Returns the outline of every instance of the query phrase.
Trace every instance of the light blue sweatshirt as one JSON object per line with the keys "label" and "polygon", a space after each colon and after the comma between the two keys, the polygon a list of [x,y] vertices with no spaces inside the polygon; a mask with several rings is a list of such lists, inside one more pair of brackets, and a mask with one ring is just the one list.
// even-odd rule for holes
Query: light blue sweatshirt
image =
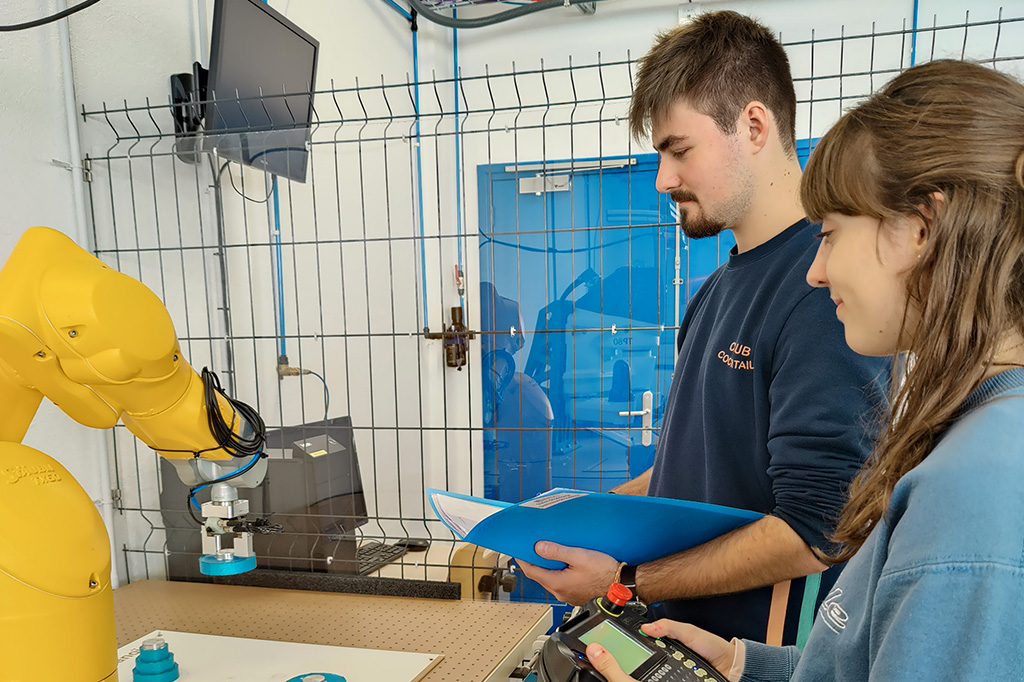
{"label": "light blue sweatshirt", "polygon": [[1024,680],[1024,369],[1013,369],[985,381],[965,402],[958,418],[927,458],[897,483],[886,515],[846,567],[820,609],[802,655],[793,647],[771,647],[748,640],[742,682],[761,682],[945,680],[960,682]]}

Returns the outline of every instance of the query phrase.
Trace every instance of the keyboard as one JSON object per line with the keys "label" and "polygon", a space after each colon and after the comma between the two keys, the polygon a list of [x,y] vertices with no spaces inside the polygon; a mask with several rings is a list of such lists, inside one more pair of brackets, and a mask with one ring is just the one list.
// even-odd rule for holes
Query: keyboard
{"label": "keyboard", "polygon": [[396,560],[407,552],[406,548],[374,541],[363,542],[357,549],[356,556],[358,563],[358,575],[367,575],[376,571],[381,567]]}

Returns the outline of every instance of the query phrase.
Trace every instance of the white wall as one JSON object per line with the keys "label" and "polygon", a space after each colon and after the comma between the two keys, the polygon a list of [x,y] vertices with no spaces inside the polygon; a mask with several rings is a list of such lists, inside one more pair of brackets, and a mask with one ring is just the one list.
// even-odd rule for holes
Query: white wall
{"label": "white wall", "polygon": [[[676,25],[681,11],[730,9],[757,17],[780,35],[784,43],[808,41],[829,38],[911,29],[913,22],[914,0],[864,0],[857,3],[815,0],[746,0],[691,3],[661,0],[605,0],[598,3],[595,15],[583,16],[575,8],[553,9],[491,27],[459,31],[460,65],[464,74],[480,74],[488,64],[492,73],[509,71],[514,63],[519,71],[539,68],[542,60],[546,68],[565,66],[571,56],[575,65],[613,62],[642,56],[650,47],[656,33]],[[922,0],[918,10],[918,28],[964,23],[968,8],[970,22],[991,21],[999,16],[1014,17],[1024,16],[1024,0],[985,0],[969,3],[956,0]],[[904,67],[910,64],[911,40],[896,36],[876,40],[874,68],[899,67],[902,52]],[[871,62],[871,42],[867,40],[848,45],[842,61],[844,73],[867,69]],[[967,57],[990,58],[996,31],[995,27],[973,29],[967,42]],[[808,45],[788,48],[793,74],[798,81],[798,99],[809,95],[798,79],[810,74],[811,49]],[[815,48],[815,74],[831,70],[838,74],[839,56],[837,44],[818,44]],[[959,57],[963,46],[963,31],[940,31],[934,56]],[[840,111],[836,103],[815,108],[813,134],[820,135]],[[1022,38],[1016,29],[1013,34],[1000,36],[1001,52],[1020,52],[1013,45]],[[881,85],[847,77],[845,94]],[[797,136],[805,136],[809,128],[807,106],[798,111]],[[931,50],[931,39],[922,35],[917,43],[918,61],[925,59]],[[482,10],[463,10],[463,14],[483,14]]]}
{"label": "white wall", "polygon": [[[89,248],[93,225],[76,226],[70,171],[51,164],[51,159],[78,164],[69,151],[69,131],[66,123],[58,23],[5,35],[0,46],[0,149],[4,149],[0,199],[5,218],[0,225],[0,262],[4,261],[21,233],[28,226],[45,225],[66,231]],[[123,107],[126,101],[134,106],[167,101],[169,74],[190,70],[192,61],[204,58],[207,38],[197,34],[203,26],[209,32],[213,1],[106,0],[69,18],[77,110]],[[383,73],[403,81],[412,68],[412,55],[407,22],[381,2],[300,2],[276,1],[271,4],[321,39],[319,87],[349,87],[357,76],[374,82]],[[97,463],[106,457],[106,437],[77,425],[46,402],[26,436],[26,443],[51,454],[68,467],[90,495],[99,501],[104,495]],[[55,0],[14,0],[4,3],[3,23],[21,23],[61,10]],[[83,153],[103,156],[113,136],[101,117],[80,125]],[[167,297],[173,287],[161,290],[156,263],[139,261],[146,273],[131,258],[121,265]],[[420,34],[421,49],[426,57],[445,47],[445,33],[427,26]],[[179,329],[185,325],[180,305],[171,309]],[[156,465],[145,456],[139,458],[145,475]],[[203,304],[187,314],[206,318]],[[130,495],[131,481],[120,480],[125,496]],[[154,183],[167,178],[165,170],[154,174]],[[146,221],[141,218],[140,240],[145,238]],[[132,466],[123,466],[120,475],[132,475]],[[131,236],[132,224],[119,226]],[[132,447],[121,456],[133,457]],[[154,214],[170,210],[162,205]],[[98,191],[98,202],[108,201]],[[116,544],[135,539],[121,537]],[[169,118],[159,123],[169,127]]]}
{"label": "white wall", "polygon": [[[79,165],[69,148],[69,136],[65,113],[64,78],[57,24],[22,32],[6,33],[0,43],[0,88],[6,93],[0,99],[0,148],[3,152],[3,180],[0,184],[0,203],[4,208],[4,219],[0,223],[0,262],[4,262],[24,229],[36,225],[52,226],[80,239],[86,226],[79,224],[73,199],[72,172],[54,163]],[[109,492],[104,493],[102,467],[106,467],[106,436],[77,424],[44,399],[37,417],[26,435],[25,443],[57,458],[83,485],[94,500],[109,499]],[[8,23],[27,21],[56,10],[55,3],[38,0],[15,0],[5,4],[3,22]]]}
{"label": "white wall", "polygon": [[[440,274],[455,261],[455,241],[426,244],[428,320],[421,320],[420,256],[412,241],[361,247],[319,271],[311,267],[315,253],[286,264],[286,312],[292,324],[313,319],[323,332],[409,332],[408,341],[375,345],[372,363],[365,345],[294,344],[292,363],[331,372],[333,416],[350,413],[359,422],[398,428],[373,434],[382,456],[375,469],[381,481],[411,472],[411,479],[469,489],[468,460],[432,461],[434,453],[466,451],[464,433],[418,432],[418,426],[468,425],[467,414],[479,415],[471,372],[454,373],[442,367],[439,343],[415,340],[420,325],[440,326],[440,310],[458,302],[451,279]],[[76,225],[70,172],[51,164],[51,159],[71,162],[57,24],[5,35],[0,42],[0,141],[2,156],[0,263],[25,227],[42,223],[76,235],[93,227]],[[105,0],[69,19],[77,104],[92,110],[166,102],[169,74],[189,70],[192,60],[204,58],[213,0]],[[563,7],[489,28],[458,31],[459,65],[464,75],[520,71],[576,64],[606,63],[644,54],[656,31],[676,25],[680,3],[661,0],[605,0],[591,17]],[[380,0],[272,0],[271,4],[321,40],[318,89],[349,88],[354,82],[404,84],[414,65],[407,22]],[[315,208],[318,239],[419,234],[414,188],[406,184],[385,188],[380,156],[363,163],[362,176],[369,186],[357,191],[360,169],[354,145],[345,144],[340,162],[313,151],[317,189],[341,200],[326,203],[298,184],[282,197],[285,237],[308,240]],[[187,167],[166,156],[129,196],[124,165],[94,181],[102,242],[110,243],[110,215],[118,216],[118,233],[141,244],[166,244],[166,226],[182,223],[198,235],[212,236],[213,214],[209,171]],[[463,231],[476,229],[475,167],[482,163],[637,153],[620,121],[626,103],[621,101],[602,111],[554,111],[545,121],[602,119],[603,123],[575,126],[571,133],[538,131],[465,136]],[[706,8],[729,8],[757,15],[789,42],[851,34],[910,28],[913,1],[746,0],[703,3]],[[96,463],[103,454],[103,437],[90,434],[51,407],[43,407],[26,441],[63,461],[96,500],[104,494]],[[259,393],[261,409],[287,423],[313,418],[319,408],[318,383],[308,378],[280,383],[273,373],[274,341],[239,350],[239,362],[260,368],[254,380],[238,386],[240,397]],[[273,296],[268,258],[252,264],[231,263],[234,332],[274,337]],[[450,142],[423,146],[425,234],[453,234],[455,177]],[[164,296],[181,334],[186,325],[214,337],[223,324],[211,311],[217,300],[186,302],[155,261],[139,257],[118,263]],[[420,79],[452,76],[452,32],[420,19]],[[237,199],[225,191],[228,243],[269,240],[266,208]],[[80,125],[83,152],[103,156],[127,123],[94,117]],[[966,2],[922,0],[919,18],[921,26],[962,22]],[[841,109],[838,101],[799,110],[798,135],[819,135]],[[25,21],[57,11],[57,0],[7,0],[3,22]],[[971,21],[1024,14],[1024,0],[971,2]],[[877,41],[874,65],[909,63],[909,42],[894,38]],[[872,55],[866,40],[843,54],[843,72],[867,67]],[[476,248],[466,241],[467,307],[476,308]],[[815,47],[815,73],[839,68],[836,44]],[[607,70],[606,95],[628,94],[628,68]],[[394,169],[414,159],[409,141],[389,142],[388,161]],[[232,165],[231,171],[253,196],[264,191],[261,174]],[[535,75],[519,79],[523,101],[544,102],[542,82]],[[791,48],[794,75],[799,79],[810,73],[810,47]],[[602,92],[595,72],[576,74],[580,98]],[[142,456],[140,494],[152,497],[155,463]],[[958,56],[963,41],[948,33],[937,47],[937,55]],[[196,187],[189,207],[173,201],[176,180]],[[564,75],[551,74],[548,97],[565,98],[569,87]],[[843,94],[860,93],[880,83],[847,77]],[[334,122],[317,133],[351,140],[352,129]],[[488,96],[479,80],[464,92],[472,107]],[[498,100],[515,98],[510,78],[495,81]],[[995,36],[979,28],[967,42],[991,48]],[[197,360],[218,362],[213,345],[193,348]],[[194,261],[187,272],[216,273],[217,262]],[[436,111],[431,88],[421,93],[425,112]],[[135,531],[119,528],[119,542],[141,542]],[[452,92],[441,86],[442,108],[451,112]],[[166,112],[157,112],[157,124],[166,130],[171,122]],[[421,491],[406,485],[401,499],[416,499]],[[396,509],[383,499],[377,513],[395,515]],[[344,310],[337,294],[343,283],[349,295]],[[465,124],[482,131],[487,123],[475,118]],[[462,9],[463,17],[494,10]],[[1018,34],[1002,36],[1004,46],[1022,37]],[[409,112],[408,102],[396,102],[400,114]],[[519,126],[541,122],[527,114]],[[320,296],[294,295],[316,287]],[[344,109],[358,106],[340,94]],[[362,388],[374,386],[373,402]],[[342,184],[333,187],[336,168]]]}

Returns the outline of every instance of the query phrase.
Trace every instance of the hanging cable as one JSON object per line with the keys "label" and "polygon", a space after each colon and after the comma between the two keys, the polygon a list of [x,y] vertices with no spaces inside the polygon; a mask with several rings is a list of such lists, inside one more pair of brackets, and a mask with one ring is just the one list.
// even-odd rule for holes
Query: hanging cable
{"label": "hanging cable", "polygon": [[[195,499],[195,495],[202,490],[213,485],[241,476],[251,469],[262,458],[268,457],[265,453],[260,452],[254,455],[247,465],[235,472],[208,482],[191,487],[188,492],[186,507],[193,520],[200,526],[205,526],[204,522],[195,515],[193,508],[201,510],[201,506]],[[249,532],[255,534],[275,534],[283,532],[283,525],[270,522],[268,518],[255,517],[250,520],[229,522],[230,527],[236,532]]]}
{"label": "hanging cable", "polygon": [[79,4],[56,13],[47,17],[19,24],[9,25],[0,25],[0,32],[9,32],[23,30],[33,28],[57,21],[87,8],[99,2],[99,0],[86,0]]}
{"label": "hanging cable", "polygon": [[[189,489],[186,505],[190,515],[200,526],[204,523],[193,513],[193,506],[199,508],[194,495],[206,488],[241,476],[253,468],[260,459],[267,457],[263,451],[266,440],[266,425],[254,408],[240,401],[230,398],[223,390],[216,374],[204,366],[202,373],[204,396],[208,426],[218,445],[216,449],[223,449],[233,457],[240,458],[250,457],[250,461],[235,471],[219,478],[193,486]],[[279,524],[270,524],[264,519],[256,519],[246,529],[251,532],[268,533],[280,532],[281,528]],[[253,435],[247,438],[235,433],[236,416],[240,417],[252,427]],[[227,401],[233,409],[230,425],[224,418],[218,402],[218,396]],[[194,456],[198,457],[202,453],[213,449],[194,452]]]}
{"label": "hanging cable", "polygon": [[306,370],[312,375],[318,378],[323,383],[325,398],[324,420],[326,421],[328,418],[330,399],[329,389],[326,381],[322,375],[310,370]]}
{"label": "hanging cable", "polygon": [[202,490],[215,484],[221,483],[234,478],[240,477],[254,467],[261,457],[266,457],[265,453],[259,452],[254,455],[250,461],[243,467],[234,472],[219,478],[191,487],[187,497],[188,509],[194,521],[200,525],[204,523],[196,517],[192,510],[193,504],[197,510],[201,507],[194,499],[196,494]]}
{"label": "hanging cable", "polygon": [[[234,190],[242,199],[255,203],[265,203],[269,200],[273,193],[273,189],[268,192],[267,196],[261,199],[257,199],[246,196],[243,192],[239,190],[234,181],[230,169],[228,169],[228,174],[231,186]],[[227,166],[226,162],[225,166]]]}
{"label": "hanging cable", "polygon": [[[207,414],[207,423],[211,434],[216,440],[216,446],[200,450],[179,450],[167,448],[160,448],[160,452],[181,452],[190,453],[196,458],[204,453],[222,449],[234,458],[247,458],[262,452],[266,439],[266,428],[265,423],[256,410],[247,404],[229,397],[223,389],[216,374],[204,366],[202,373],[204,401]],[[232,407],[231,422],[226,422],[217,399],[219,395]],[[251,437],[243,437],[235,431],[237,425],[240,433],[246,424],[253,430]],[[243,424],[236,424],[236,417],[241,417]]]}
{"label": "hanging cable", "polygon": [[[221,176],[226,169],[232,189],[244,200],[254,203],[266,203],[273,194],[273,189],[269,190],[267,196],[261,199],[253,198],[245,195],[236,185],[229,167],[232,161],[225,161],[216,174],[216,182],[219,186]],[[265,150],[268,151],[276,151],[274,150]],[[212,168],[212,159],[211,166]]]}
{"label": "hanging cable", "polygon": [[437,12],[421,0],[405,0],[418,14],[433,22],[451,28],[478,28],[492,25],[547,9],[572,5],[583,5],[602,0],[538,0],[527,5],[517,7],[484,17],[474,18],[453,18]]}
{"label": "hanging cable", "polygon": [[[230,398],[223,390],[216,374],[204,366],[202,373],[208,424],[211,433],[217,441],[219,447],[225,450],[233,457],[241,458],[253,456],[262,452],[265,443],[266,429],[264,421],[252,407],[240,401]],[[233,430],[235,419],[233,414],[231,425],[226,422],[217,402],[218,395],[226,400],[231,406],[236,414],[242,417],[252,428],[254,432],[250,438],[243,438]]]}

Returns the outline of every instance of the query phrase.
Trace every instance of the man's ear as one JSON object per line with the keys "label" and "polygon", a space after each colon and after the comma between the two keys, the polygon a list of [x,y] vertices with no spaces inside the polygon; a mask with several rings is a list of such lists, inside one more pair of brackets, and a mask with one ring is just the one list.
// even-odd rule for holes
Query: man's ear
{"label": "man's ear", "polygon": [[737,122],[737,129],[741,140],[751,145],[755,154],[764,148],[768,141],[774,123],[766,106],[762,102],[754,100],[748,103],[741,113]]}

